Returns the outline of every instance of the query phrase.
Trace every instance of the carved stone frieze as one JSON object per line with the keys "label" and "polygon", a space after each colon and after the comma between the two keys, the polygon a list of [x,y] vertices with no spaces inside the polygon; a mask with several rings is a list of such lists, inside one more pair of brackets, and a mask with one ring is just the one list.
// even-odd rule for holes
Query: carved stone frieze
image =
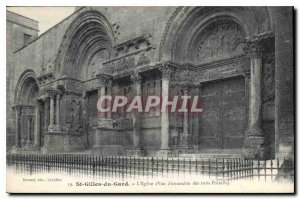
{"label": "carved stone frieze", "polygon": [[112,129],[113,129],[114,125],[114,121],[113,119],[99,118],[97,122],[97,128]]}
{"label": "carved stone frieze", "polygon": [[103,63],[103,67],[102,71],[108,74],[111,74],[124,72],[135,69],[137,67],[146,65],[150,63],[150,60],[146,52],[142,51],[141,53],[129,55],[124,57],[115,59],[116,60],[111,60],[107,62]]}
{"label": "carved stone frieze", "polygon": [[140,66],[145,65],[150,63],[150,59],[146,56],[144,52],[142,53],[141,54],[138,59],[137,66]]}
{"label": "carved stone frieze", "polygon": [[65,145],[82,145],[83,142],[84,144],[83,137],[78,135],[77,135],[74,135],[70,136],[65,136],[63,141]]}
{"label": "carved stone frieze", "polygon": [[115,129],[120,130],[128,130],[133,128],[133,123],[131,118],[119,118],[121,119],[117,119],[114,121],[114,125],[113,125]]}
{"label": "carved stone frieze", "polygon": [[61,127],[58,125],[49,125],[48,128],[48,132],[51,133],[61,132]]}
{"label": "carved stone frieze", "polygon": [[240,61],[235,61],[229,62],[215,66],[211,67],[205,67],[205,69],[198,71],[196,76],[196,80],[201,81],[199,82],[214,80],[230,77],[241,75],[244,75],[246,71],[249,71],[249,64],[247,60],[238,60]]}

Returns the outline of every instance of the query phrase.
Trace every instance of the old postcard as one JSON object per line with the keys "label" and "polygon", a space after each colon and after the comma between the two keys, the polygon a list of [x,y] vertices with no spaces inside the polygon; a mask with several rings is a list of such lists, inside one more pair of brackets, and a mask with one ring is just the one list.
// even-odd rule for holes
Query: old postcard
{"label": "old postcard", "polygon": [[245,193],[294,193],[295,168],[294,157],[294,113],[295,109],[294,84],[294,34],[294,7],[123,7],[96,7],[6,7],[6,24],[7,61],[6,70],[6,114],[7,121],[6,138],[7,192],[12,193]]}

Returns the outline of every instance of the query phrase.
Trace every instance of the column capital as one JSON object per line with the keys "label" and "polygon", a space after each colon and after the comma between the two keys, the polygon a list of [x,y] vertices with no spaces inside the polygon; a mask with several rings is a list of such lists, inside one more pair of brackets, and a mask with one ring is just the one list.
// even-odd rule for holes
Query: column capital
{"label": "column capital", "polygon": [[183,91],[185,92],[189,92],[195,85],[194,85],[190,83],[182,83],[180,86]]}
{"label": "column capital", "polygon": [[139,73],[135,73],[131,75],[131,79],[133,83],[133,84],[140,83],[141,83],[142,79],[141,75]]}
{"label": "column capital", "polygon": [[85,99],[88,97],[87,92],[88,91],[83,91],[82,93],[82,97]]}
{"label": "column capital", "polygon": [[47,92],[46,90],[46,95],[42,98],[45,100],[48,98],[53,99],[54,99],[54,98],[56,94],[57,93],[53,90],[48,90]]}
{"label": "column capital", "polygon": [[22,109],[22,105],[16,104],[18,105],[14,105],[12,108],[13,110],[18,111],[20,112]]}
{"label": "column capital", "polygon": [[243,43],[246,45],[243,48],[243,49],[247,55],[251,58],[262,58],[264,47],[267,41],[273,38],[274,38],[274,36],[273,32],[266,32],[264,33],[243,39]]}
{"label": "column capital", "polygon": [[180,82],[180,87],[185,91],[189,91],[194,88],[199,88],[201,87],[201,83],[198,84],[191,81],[185,81],[181,83]]}
{"label": "column capital", "polygon": [[166,63],[163,64],[158,68],[162,75],[162,78],[165,79],[169,80],[171,77],[171,76],[175,71],[175,67],[170,65]]}
{"label": "column capital", "polygon": [[35,99],[36,103],[36,108],[41,108],[42,104],[41,105],[42,101],[40,98],[37,98]]}
{"label": "column capital", "polygon": [[243,73],[243,75],[245,78],[249,78],[250,77],[251,71],[249,70],[244,70]]}
{"label": "column capital", "polygon": [[98,83],[103,85],[107,85],[109,81],[112,77],[109,75],[104,73],[100,73],[96,75],[98,82]]}
{"label": "column capital", "polygon": [[255,41],[249,40],[245,42],[245,46],[243,48],[244,52],[246,53],[249,58],[261,58],[263,53],[263,47],[262,43],[258,40],[253,40]]}

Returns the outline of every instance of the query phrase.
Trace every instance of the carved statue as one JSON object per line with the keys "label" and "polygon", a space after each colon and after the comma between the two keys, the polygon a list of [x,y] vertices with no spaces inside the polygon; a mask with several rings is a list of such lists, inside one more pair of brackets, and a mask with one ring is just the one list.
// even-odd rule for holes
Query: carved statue
{"label": "carved statue", "polygon": [[63,131],[73,133],[82,133],[84,129],[82,124],[81,115],[81,109],[82,109],[80,100],[73,100],[67,103],[67,110],[66,125]]}
{"label": "carved statue", "polygon": [[275,94],[274,83],[275,85],[274,78],[274,66],[271,61],[271,63],[265,63],[264,66],[264,85],[263,100],[264,102],[271,101],[273,99],[274,99]]}

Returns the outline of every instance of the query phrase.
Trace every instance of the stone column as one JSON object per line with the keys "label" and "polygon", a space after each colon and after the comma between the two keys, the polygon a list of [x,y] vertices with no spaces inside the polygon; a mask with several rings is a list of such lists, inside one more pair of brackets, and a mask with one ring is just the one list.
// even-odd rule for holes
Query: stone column
{"label": "stone column", "polygon": [[[111,79],[110,76],[109,76],[105,74],[99,74],[97,75],[98,81],[98,85],[99,83],[98,90],[98,98],[99,100],[101,96],[105,96],[106,92],[105,93],[105,88],[108,84]],[[98,115],[98,119],[101,118],[106,118],[106,114],[104,113],[99,113]]]}
{"label": "stone column", "polygon": [[[189,115],[188,111],[184,111],[183,116],[183,132],[180,138],[181,143],[180,143],[183,148],[184,149],[188,149],[188,146],[189,142],[188,144],[189,134]],[[186,85],[184,86],[183,87],[183,96],[187,96],[189,95],[190,87],[191,86]],[[188,106],[188,103],[187,104]]]}
{"label": "stone column", "polygon": [[[105,96],[105,86],[104,85],[99,88],[101,89],[98,89],[98,98],[102,97],[100,96]],[[105,117],[106,113],[102,112],[100,114],[100,118],[107,118]]]}
{"label": "stone column", "polygon": [[44,101],[44,132],[48,133],[46,132],[48,132],[49,118],[49,100],[47,97]]}
{"label": "stone column", "polygon": [[[111,78],[108,82],[107,89],[107,95],[110,96],[112,95],[112,81]],[[110,109],[107,113],[107,118],[110,119],[112,118],[112,114],[111,109],[111,107],[112,109],[111,104],[112,106],[111,101],[107,101],[107,107],[110,107]]]}
{"label": "stone column", "polygon": [[[141,123],[140,119],[141,113],[137,112],[139,111],[135,109],[133,112],[132,117],[133,115],[133,135],[132,133],[133,141],[133,151],[132,149],[133,155],[138,156],[142,155],[142,152],[140,144],[141,125]],[[135,74],[131,76],[131,78],[133,85],[133,91],[136,97],[137,96],[141,96],[141,86],[142,80],[140,75],[139,74]]]}
{"label": "stone column", "polygon": [[36,149],[39,149],[40,145],[40,102],[37,100],[35,112],[35,122],[34,137],[34,142]]}
{"label": "stone column", "polygon": [[50,125],[49,123],[50,126],[54,125],[54,95],[51,95],[50,98]]}
{"label": "stone column", "polygon": [[253,39],[255,40],[250,40],[246,42],[245,50],[250,59],[251,63],[250,70],[250,84],[249,107],[249,124],[248,128],[246,132],[246,137],[244,145],[244,153],[246,157],[255,158],[264,158],[264,150],[265,138],[262,131],[262,71],[262,44],[260,39]]}
{"label": "stone column", "polygon": [[18,105],[14,106],[16,121],[15,119],[16,122],[15,125],[15,148],[20,148],[20,123],[21,113],[22,107],[19,105]]}
{"label": "stone column", "polygon": [[27,135],[26,144],[26,148],[30,148],[31,146],[31,138],[30,140],[32,127],[31,125],[32,123],[31,124],[32,118],[33,117],[29,116],[27,118],[26,116],[27,122]]}
{"label": "stone column", "polygon": [[[99,74],[97,75],[98,81],[98,85],[99,83],[98,90],[98,99],[100,99],[100,97],[105,95],[105,87],[107,84],[110,78],[108,75],[104,74]],[[97,126],[95,130],[94,143],[93,148],[96,148],[101,147],[100,138],[101,140],[101,129],[98,127]],[[99,121],[100,120],[105,119],[105,113],[99,113],[98,111],[98,123]]]}
{"label": "stone column", "polygon": [[[201,136],[200,135],[201,131],[200,133],[200,117],[202,116],[202,112],[198,113],[197,113],[195,124],[195,129],[197,129],[196,131],[197,135],[197,137],[196,135],[197,140],[194,140],[194,141],[197,146],[197,150],[199,151],[200,139]],[[199,84],[195,86],[196,90],[195,94],[197,95],[199,100],[200,100],[201,103],[203,103],[201,97],[201,91],[202,85],[200,82]],[[203,108],[202,105],[201,108]]]}
{"label": "stone column", "polygon": [[[169,144],[169,115],[167,110],[161,113],[161,144],[159,153],[156,155],[161,156],[167,156],[169,152],[170,149]],[[164,97],[168,97],[169,95],[169,90],[170,80],[171,76],[174,71],[174,69],[173,67],[168,65],[169,64],[164,64],[158,69],[161,71],[162,79],[162,98]]]}
{"label": "stone column", "polygon": [[247,123],[247,128],[248,128],[250,123],[249,110],[250,104],[249,106],[250,99],[249,101],[250,95],[249,96],[250,90],[250,70],[246,70],[245,72],[244,70],[245,86],[245,95],[246,105]]}
{"label": "stone column", "polygon": [[56,96],[56,121],[55,123],[58,127],[60,124],[60,95],[59,92]]}

